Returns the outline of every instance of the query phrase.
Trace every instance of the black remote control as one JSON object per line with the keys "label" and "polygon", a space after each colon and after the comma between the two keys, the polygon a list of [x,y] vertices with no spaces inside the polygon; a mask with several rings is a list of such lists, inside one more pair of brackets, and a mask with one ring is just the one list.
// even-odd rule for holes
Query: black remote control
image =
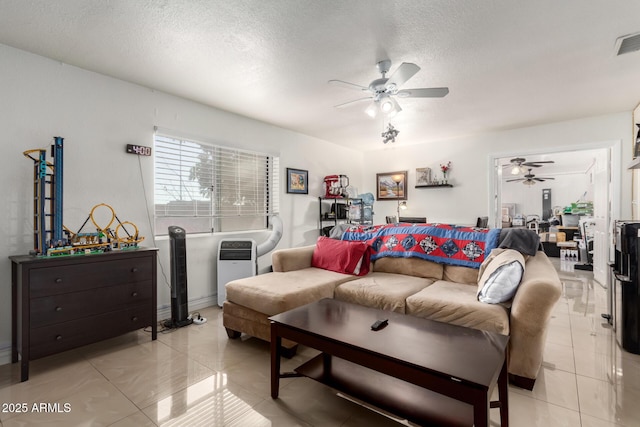
{"label": "black remote control", "polygon": [[371,329],[374,331],[377,331],[385,327],[388,323],[388,319],[384,319],[382,320],[378,320],[371,325]]}

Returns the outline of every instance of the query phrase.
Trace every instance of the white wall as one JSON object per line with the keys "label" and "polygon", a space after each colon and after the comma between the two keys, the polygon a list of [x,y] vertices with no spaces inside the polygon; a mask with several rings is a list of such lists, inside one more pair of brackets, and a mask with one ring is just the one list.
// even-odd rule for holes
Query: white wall
{"label": "white wall", "polygon": [[[491,157],[506,157],[522,150],[523,155],[541,150],[550,152],[569,151],[573,149],[596,148],[618,141],[623,145],[619,158],[614,160],[613,174],[619,174],[621,184],[619,189],[621,198],[620,206],[613,206],[614,212],[619,212],[621,218],[631,217],[631,172],[625,168],[631,159],[631,111],[570,121],[566,121],[451,140],[446,140],[407,146],[384,146],[379,150],[365,153],[364,190],[375,193],[375,178],[377,173],[401,170],[409,170],[408,209],[402,213],[407,216],[426,216],[429,221],[465,224],[474,224],[478,216],[491,215],[490,192],[493,185],[490,181],[492,168]],[[448,161],[453,163],[448,179],[454,188],[415,188],[415,168],[431,167],[437,177],[441,177],[439,166]],[[386,215],[396,215],[396,202],[383,201],[375,203],[376,222],[381,222]]]}
{"label": "white wall", "polygon": [[[154,242],[150,224],[153,214],[153,158],[125,154],[125,145],[129,143],[152,146],[154,126],[186,133],[225,145],[264,151],[280,155],[281,177],[280,215],[284,225],[283,237],[278,248],[313,244],[317,237],[317,197],[323,193],[323,176],[346,173],[353,185],[360,188],[363,154],[340,146],[102,75],[80,69],[0,44],[0,170],[5,179],[0,191],[3,200],[0,239],[4,243],[0,249],[0,273],[5,285],[0,290],[0,363],[9,361],[11,317],[10,255],[25,254],[33,247],[32,202],[33,162],[22,155],[25,150],[50,147],[54,136],[64,137],[64,225],[75,231],[80,227],[95,204],[106,203],[112,206],[121,220],[134,222],[146,239],[143,245],[159,247],[161,266],[169,277],[168,243],[166,239]],[[216,234],[212,236],[189,238],[187,242],[189,296],[190,302],[215,301],[215,266],[217,242],[230,234]],[[284,173],[286,166],[309,170],[309,195],[286,194]],[[159,274],[158,304],[161,309],[170,306],[170,293],[165,278]],[[255,238],[259,244],[268,236],[268,231],[240,235]],[[260,269],[265,270],[271,261],[269,255],[260,258]]]}

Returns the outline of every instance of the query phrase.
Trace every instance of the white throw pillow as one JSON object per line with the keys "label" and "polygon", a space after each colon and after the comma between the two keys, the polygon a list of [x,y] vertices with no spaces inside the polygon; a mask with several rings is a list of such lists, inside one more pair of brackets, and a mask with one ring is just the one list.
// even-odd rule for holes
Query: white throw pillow
{"label": "white throw pillow", "polygon": [[524,271],[525,260],[520,252],[510,249],[497,248],[492,251],[490,255],[483,263],[480,267],[478,285],[478,300],[485,303],[496,304],[506,302],[513,298],[521,281]]}

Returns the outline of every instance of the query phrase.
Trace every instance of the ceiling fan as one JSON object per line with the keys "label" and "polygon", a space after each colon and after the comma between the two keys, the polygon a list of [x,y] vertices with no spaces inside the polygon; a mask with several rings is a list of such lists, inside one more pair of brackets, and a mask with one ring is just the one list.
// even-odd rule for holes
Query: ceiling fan
{"label": "ceiling fan", "polygon": [[533,174],[531,173],[532,169],[528,167],[528,173],[523,176],[525,177],[510,179],[506,180],[506,182],[521,182],[526,185],[533,185],[537,183],[535,182],[543,182],[547,180],[553,180],[556,178],[550,177],[537,177]]}
{"label": "ceiling fan", "polygon": [[529,168],[529,172],[531,167],[540,167],[544,164],[554,163],[554,161],[536,161],[526,162],[526,159],[518,157],[510,160],[510,164],[504,165],[505,168],[511,168],[511,175],[517,175],[526,172],[525,168]]}
{"label": "ceiling fan", "polygon": [[375,65],[383,77],[373,80],[368,86],[364,86],[339,80],[329,80],[329,83],[364,92],[368,92],[368,96],[360,98],[334,106],[337,108],[342,108],[363,101],[372,101],[365,111],[370,117],[375,118],[379,112],[391,116],[396,114],[402,110],[395,98],[395,96],[402,98],[438,98],[446,96],[449,92],[448,87],[432,88],[400,89],[402,85],[417,73],[421,68],[415,64],[403,62],[388,79],[386,76],[391,67],[391,60],[384,60],[379,62]]}

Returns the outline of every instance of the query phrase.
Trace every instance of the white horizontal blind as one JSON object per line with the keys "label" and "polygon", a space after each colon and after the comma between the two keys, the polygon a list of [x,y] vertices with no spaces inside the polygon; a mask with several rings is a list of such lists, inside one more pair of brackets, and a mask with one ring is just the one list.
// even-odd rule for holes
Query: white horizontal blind
{"label": "white horizontal blind", "polygon": [[155,135],[155,201],[156,235],[167,234],[168,225],[180,225],[189,233],[220,231],[233,231],[263,229],[267,227],[268,216],[278,212],[278,158],[264,154],[160,135]]}

